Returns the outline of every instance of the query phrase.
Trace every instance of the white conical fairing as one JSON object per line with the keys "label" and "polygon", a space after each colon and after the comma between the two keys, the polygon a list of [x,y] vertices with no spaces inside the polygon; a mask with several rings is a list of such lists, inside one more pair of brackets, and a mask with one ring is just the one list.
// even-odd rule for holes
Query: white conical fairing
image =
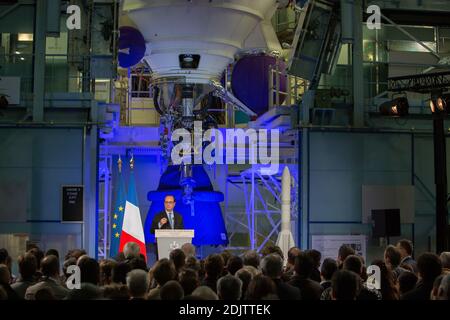
{"label": "white conical fairing", "polygon": [[295,244],[291,230],[291,179],[290,172],[287,166],[283,169],[282,180],[282,193],[281,197],[282,201],[281,208],[281,231],[278,236],[277,244],[281,249],[285,258],[285,262],[286,264],[289,249],[295,246]]}
{"label": "white conical fairing", "polygon": [[[244,42],[250,34],[277,6],[277,0],[137,0],[123,0],[123,13],[131,19],[143,35],[147,43],[147,50],[145,59],[153,71],[155,78],[186,77],[187,82],[194,83],[207,83],[211,80],[218,80],[227,65],[233,62],[235,54],[244,47]],[[201,57],[198,69],[184,70],[180,68],[179,54],[199,54]]]}

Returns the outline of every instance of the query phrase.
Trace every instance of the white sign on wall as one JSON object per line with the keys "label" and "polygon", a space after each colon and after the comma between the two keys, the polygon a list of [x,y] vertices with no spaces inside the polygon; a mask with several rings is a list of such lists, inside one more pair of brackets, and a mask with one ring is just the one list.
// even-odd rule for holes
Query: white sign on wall
{"label": "white sign on wall", "polygon": [[322,261],[326,258],[331,258],[336,260],[338,255],[338,251],[341,245],[347,245],[351,247],[355,250],[357,254],[362,256],[366,261],[366,251],[367,237],[364,235],[312,235],[312,248],[321,252],[322,256]]}
{"label": "white sign on wall", "polygon": [[6,95],[6,99],[7,99],[9,104],[12,105],[19,105],[20,103],[20,77],[8,77],[0,76],[0,95]]}

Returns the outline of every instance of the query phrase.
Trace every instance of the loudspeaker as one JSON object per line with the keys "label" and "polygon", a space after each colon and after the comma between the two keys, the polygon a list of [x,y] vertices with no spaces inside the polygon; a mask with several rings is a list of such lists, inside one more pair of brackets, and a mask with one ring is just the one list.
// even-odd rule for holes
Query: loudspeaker
{"label": "loudspeaker", "polygon": [[401,236],[400,219],[400,209],[384,209],[382,210],[372,210],[373,232],[373,237],[377,238],[382,237]]}

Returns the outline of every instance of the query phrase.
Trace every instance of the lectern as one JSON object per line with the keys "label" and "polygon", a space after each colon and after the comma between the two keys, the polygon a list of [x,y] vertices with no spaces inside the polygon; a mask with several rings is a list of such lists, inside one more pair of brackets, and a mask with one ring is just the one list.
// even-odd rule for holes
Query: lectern
{"label": "lectern", "polygon": [[194,230],[167,229],[156,229],[155,232],[155,237],[157,242],[158,254],[158,260],[165,258],[169,258],[170,252],[175,249],[181,248],[182,245],[186,243],[191,243],[194,236]]}

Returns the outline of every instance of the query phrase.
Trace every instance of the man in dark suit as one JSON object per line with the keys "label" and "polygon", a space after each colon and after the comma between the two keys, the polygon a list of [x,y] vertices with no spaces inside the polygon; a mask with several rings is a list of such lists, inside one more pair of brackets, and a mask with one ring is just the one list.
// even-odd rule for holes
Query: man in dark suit
{"label": "man in dark suit", "polygon": [[173,195],[167,195],[164,200],[164,204],[165,210],[155,215],[154,219],[153,219],[151,228],[150,233],[155,234],[155,229],[184,229],[183,219],[181,215],[173,210],[176,204],[175,200]]}
{"label": "man in dark suit", "polygon": [[301,300],[301,293],[299,289],[292,286],[286,283],[282,280],[283,260],[277,253],[272,253],[263,258],[261,263],[262,273],[266,276],[271,278],[275,284],[278,297],[281,300]]}

